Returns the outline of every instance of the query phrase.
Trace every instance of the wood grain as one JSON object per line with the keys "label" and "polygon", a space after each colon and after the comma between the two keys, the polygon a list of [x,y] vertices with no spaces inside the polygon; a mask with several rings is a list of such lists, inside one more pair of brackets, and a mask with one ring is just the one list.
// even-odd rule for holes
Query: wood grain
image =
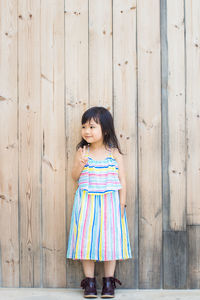
{"label": "wood grain", "polygon": [[161,83],[160,64],[160,13],[159,1],[139,1],[137,7],[137,28],[139,33],[138,38],[138,130],[139,174],[139,288],[161,288],[161,260],[162,238],[162,206],[161,183],[161,113],[160,100],[161,94],[160,87]]}
{"label": "wood grain", "polygon": [[199,289],[200,287],[200,226],[187,226],[187,230],[188,250],[188,255],[187,253],[188,259],[188,266],[187,283],[188,281],[187,288],[190,289]]}
{"label": "wood grain", "polygon": [[163,233],[163,289],[186,289],[187,285],[187,235],[186,231],[167,231]]}
{"label": "wood grain", "polygon": [[199,40],[200,30],[200,2],[197,0],[192,1],[185,1],[185,15],[186,37],[186,79],[187,77],[186,86],[186,114],[187,146],[187,219],[187,224],[192,225],[200,225],[200,203],[199,199],[200,187],[199,183],[200,181],[200,157],[199,153],[200,145],[200,137],[198,133],[200,122],[200,91],[199,80],[200,72],[199,68],[200,60],[200,54],[199,50],[200,44]]}
{"label": "wood grain", "polygon": [[41,0],[41,72],[42,76],[41,87],[41,101],[43,150],[42,151],[42,244],[42,265],[43,287],[66,287],[66,260],[65,256],[66,238],[65,222],[66,218],[65,193],[65,126],[64,87],[64,2],[61,0],[52,0],[49,2]]}
{"label": "wood grain", "polygon": [[19,93],[19,183],[20,217],[19,219],[20,227],[20,286],[29,287],[39,287],[41,282],[40,260],[41,250],[41,195],[41,152],[42,148],[41,141],[41,109],[40,88],[40,1],[36,1],[24,2],[23,0],[18,2],[18,12],[19,16],[18,29],[19,30],[18,37],[19,46],[18,61],[19,68],[18,72],[20,80],[18,85]]}
{"label": "wood grain", "polygon": [[0,87],[0,287],[18,287],[20,283],[19,278],[20,274],[19,263],[19,243],[18,208],[19,204],[18,187],[18,101],[17,78],[17,1],[13,0],[14,1],[0,1]]}
{"label": "wood grain", "polygon": [[88,43],[89,49],[89,106],[95,106],[95,105],[107,107],[112,112],[112,98],[113,94],[112,87],[112,0],[89,0],[89,39]]}
{"label": "wood grain", "polygon": [[114,101],[113,105],[115,126],[117,134],[124,156],[124,160],[126,171],[127,197],[127,210],[126,208],[127,215],[130,243],[131,243],[132,259],[122,262],[121,261],[117,262],[116,271],[116,277],[122,280],[124,288],[138,288],[138,203],[137,160],[137,94],[136,77],[137,73],[136,46],[136,1],[129,1],[117,0],[113,2],[113,71],[114,76],[113,81]]}
{"label": "wood grain", "polygon": [[[126,0],[54,0],[6,1],[0,0],[0,188],[0,287],[55,287],[80,288],[80,281],[84,276],[81,261],[66,260],[67,244],[74,198],[77,185],[70,176],[76,145],[80,140],[81,116],[86,109],[94,105],[105,106],[113,114],[116,131],[124,156],[127,180],[127,218],[133,259],[117,263],[115,274],[123,283],[122,288],[165,288],[170,289],[199,288],[199,247],[200,205],[199,198],[200,160],[199,156],[200,142],[199,134],[200,106],[199,70],[200,60],[199,48],[200,20],[200,0],[162,0]],[[97,288],[101,288],[104,271],[104,263],[96,263]]]}
{"label": "wood grain", "polygon": [[186,145],[185,118],[185,57],[184,34],[184,1],[180,0],[175,2],[171,0],[167,0],[167,27],[168,53],[168,115],[169,137],[169,162],[168,169],[170,193],[170,226],[171,230],[186,230],[186,165],[185,167]]}

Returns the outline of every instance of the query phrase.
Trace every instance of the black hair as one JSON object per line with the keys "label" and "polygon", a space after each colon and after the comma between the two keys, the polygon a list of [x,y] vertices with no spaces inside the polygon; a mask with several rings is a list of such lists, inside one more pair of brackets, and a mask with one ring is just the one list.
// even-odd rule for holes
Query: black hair
{"label": "black hair", "polygon": [[[103,140],[104,145],[113,148],[117,148],[119,151],[119,153],[123,154],[120,148],[119,142],[118,140],[115,132],[113,118],[111,114],[106,108],[99,106],[94,106],[85,111],[82,116],[81,123],[82,125],[91,120],[92,118],[96,123],[100,124],[102,130]],[[82,138],[82,140],[77,144],[76,149],[77,150],[85,145],[88,145],[87,141]]]}

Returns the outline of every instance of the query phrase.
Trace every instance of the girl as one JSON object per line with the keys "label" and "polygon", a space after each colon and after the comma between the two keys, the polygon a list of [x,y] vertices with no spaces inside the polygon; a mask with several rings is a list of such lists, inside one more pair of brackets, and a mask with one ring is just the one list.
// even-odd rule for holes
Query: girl
{"label": "girl", "polygon": [[74,259],[81,259],[85,276],[81,282],[81,286],[84,290],[84,297],[97,297],[96,284],[96,279],[94,276],[95,261],[104,261],[104,268],[105,274],[103,278],[103,285],[101,297],[114,297],[115,282],[121,283],[114,275],[116,260],[120,260],[132,258],[125,206],[126,208],[126,187],[125,174],[122,153],[115,132],[112,115],[105,107],[93,107],[84,112],[82,119],[82,129],[81,131],[82,139],[78,145],[71,174],[73,179],[78,182],[78,187],[76,191],[72,213],[67,252],[67,258]]}

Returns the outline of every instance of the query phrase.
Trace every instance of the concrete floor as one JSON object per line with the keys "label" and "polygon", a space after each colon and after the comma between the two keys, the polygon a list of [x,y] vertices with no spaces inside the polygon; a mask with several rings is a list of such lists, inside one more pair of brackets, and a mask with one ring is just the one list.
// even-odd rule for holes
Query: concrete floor
{"label": "concrete floor", "polygon": [[[76,300],[83,299],[83,291],[82,289],[71,289],[51,288],[47,289],[45,288],[0,288],[0,300],[69,300],[73,299]],[[200,290],[146,290],[124,289],[115,289],[115,299],[132,300],[167,300],[200,300]],[[98,298],[95,299],[100,298],[100,292],[102,291],[98,290]]]}

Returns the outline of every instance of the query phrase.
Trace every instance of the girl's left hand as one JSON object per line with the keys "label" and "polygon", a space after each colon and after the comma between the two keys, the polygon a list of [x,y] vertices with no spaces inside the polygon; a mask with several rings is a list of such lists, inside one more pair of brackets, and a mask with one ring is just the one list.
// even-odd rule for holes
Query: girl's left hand
{"label": "girl's left hand", "polygon": [[126,204],[120,203],[121,209],[121,216],[123,219],[124,215],[124,207],[126,207]]}

